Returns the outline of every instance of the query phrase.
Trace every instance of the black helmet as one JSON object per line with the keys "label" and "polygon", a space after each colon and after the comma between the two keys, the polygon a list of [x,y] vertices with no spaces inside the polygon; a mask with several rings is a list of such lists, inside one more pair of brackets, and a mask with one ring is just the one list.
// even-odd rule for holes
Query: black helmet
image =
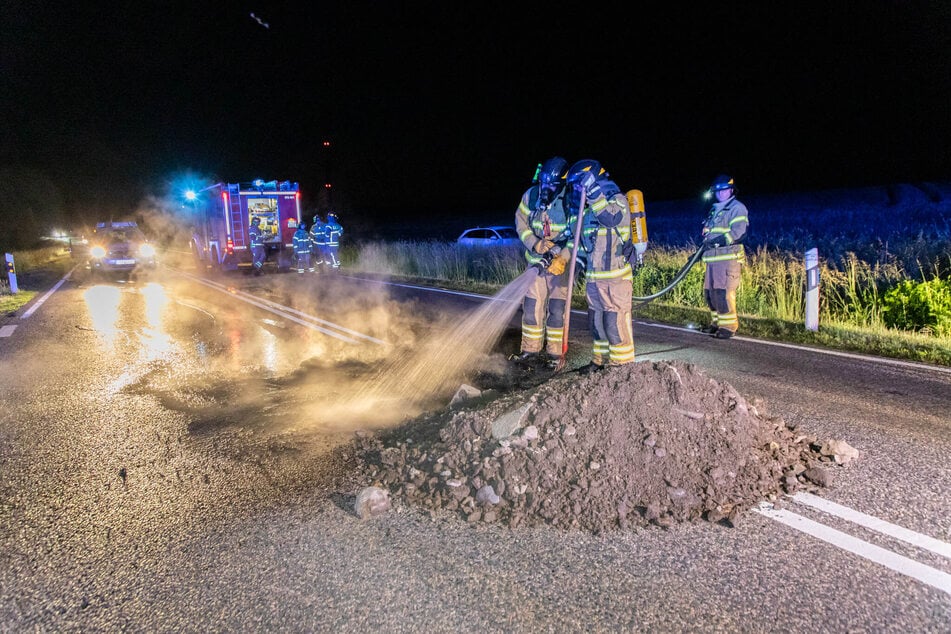
{"label": "black helmet", "polygon": [[564,180],[566,176],[567,162],[563,157],[552,157],[540,165],[537,180],[539,187],[539,200],[545,205],[550,204],[555,197],[560,193],[564,186]]}
{"label": "black helmet", "polygon": [[306,231],[307,230],[307,226],[305,221],[300,221],[298,225],[298,229]]}
{"label": "black helmet", "polygon": [[710,188],[710,192],[715,192],[730,189],[735,190],[734,179],[730,176],[722,174],[715,178]]}
{"label": "black helmet", "polygon": [[257,216],[256,216],[252,218],[251,223],[252,224],[260,224],[261,220],[261,218]]}
{"label": "black helmet", "polygon": [[582,174],[586,172],[591,172],[597,179],[606,178],[610,176],[597,160],[585,159],[574,163],[568,171],[566,180],[568,185],[574,185],[579,182]]}

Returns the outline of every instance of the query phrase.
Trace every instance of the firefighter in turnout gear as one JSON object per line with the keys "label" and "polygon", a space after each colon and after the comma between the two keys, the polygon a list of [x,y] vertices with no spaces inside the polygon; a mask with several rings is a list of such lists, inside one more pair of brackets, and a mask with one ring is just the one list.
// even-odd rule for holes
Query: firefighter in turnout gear
{"label": "firefighter in turnout gear", "polygon": [[[628,199],[597,161],[583,160],[573,165],[568,171],[569,207],[573,213],[582,213],[582,234],[579,257],[584,254],[588,314],[593,341],[593,361],[582,369],[585,373],[605,367],[630,363],[636,359],[632,327],[633,270],[628,258],[632,254],[631,215]],[[585,210],[578,210],[582,190],[585,195]]]}
{"label": "firefighter in turnout gear", "polygon": [[339,241],[344,231],[337,218],[336,214],[328,211],[325,231],[326,235],[326,259],[333,269],[339,268],[340,262],[338,254],[339,248]]}
{"label": "firefighter in turnout gear", "polygon": [[566,159],[554,157],[545,161],[540,167],[534,183],[523,195],[515,214],[515,227],[525,248],[525,257],[529,265],[538,267],[540,272],[527,291],[522,303],[522,329],[520,353],[512,358],[517,362],[526,364],[547,362],[562,357],[565,307],[569,297],[569,279],[565,270],[574,246],[572,232],[575,223],[567,210],[565,191]]}
{"label": "firefighter in turnout gear", "polygon": [[748,211],[745,205],[735,198],[734,178],[726,175],[719,175],[709,189],[715,201],[703,226],[702,233],[703,249],[702,260],[705,264],[704,285],[704,298],[711,312],[711,323],[700,330],[718,339],[730,339],[738,330],[738,319],[736,311],[736,292],[740,283],[741,267],[746,258],[743,244],[748,228]]}
{"label": "firefighter in turnout gear", "polygon": [[249,230],[250,245],[252,258],[252,270],[254,275],[262,275],[264,263],[266,259],[266,252],[264,242],[264,235],[260,226],[261,218],[256,216],[252,218]]}
{"label": "firefighter in turnout gear", "polygon": [[326,264],[326,225],[319,215],[315,215],[313,221],[310,231],[310,236],[314,254],[315,267],[320,268]]}
{"label": "firefighter in turnout gear", "polygon": [[297,272],[302,275],[305,271],[305,267],[309,272],[314,272],[315,269],[312,263],[311,254],[312,248],[311,239],[306,229],[306,223],[300,222],[293,236],[293,245],[296,258]]}

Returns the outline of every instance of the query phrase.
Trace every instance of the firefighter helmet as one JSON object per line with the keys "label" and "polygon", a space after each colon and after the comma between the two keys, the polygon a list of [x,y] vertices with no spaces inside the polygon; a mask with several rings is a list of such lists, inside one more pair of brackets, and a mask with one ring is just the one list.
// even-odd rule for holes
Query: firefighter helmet
{"label": "firefighter helmet", "polygon": [[730,189],[735,190],[734,179],[730,176],[722,174],[715,178],[710,188],[711,192],[715,192]]}
{"label": "firefighter helmet", "polygon": [[556,191],[564,185],[564,179],[566,178],[568,165],[566,159],[557,156],[547,159],[541,166],[539,173],[538,180],[542,187],[547,187]]}
{"label": "firefighter helmet", "polygon": [[566,180],[569,185],[574,185],[580,181],[583,174],[589,172],[599,179],[610,176],[597,160],[585,159],[574,163],[568,171]]}
{"label": "firefighter helmet", "polygon": [[307,226],[305,221],[300,221],[298,224],[298,229],[306,231],[307,230]]}
{"label": "firefighter helmet", "polygon": [[253,225],[260,224],[261,220],[261,218],[257,216],[256,216],[252,218],[251,223]]}

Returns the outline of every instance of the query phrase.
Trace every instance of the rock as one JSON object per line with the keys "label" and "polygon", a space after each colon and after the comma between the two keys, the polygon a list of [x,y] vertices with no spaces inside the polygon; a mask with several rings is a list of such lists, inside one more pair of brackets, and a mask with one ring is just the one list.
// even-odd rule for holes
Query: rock
{"label": "rock", "polygon": [[450,401],[450,409],[464,404],[468,401],[482,395],[482,392],[478,389],[472,386],[466,384],[462,384]]}
{"label": "rock", "polygon": [[820,454],[827,456],[831,456],[836,463],[845,465],[859,457],[859,452],[843,440],[828,440],[820,447]]}
{"label": "rock", "polygon": [[500,498],[491,485],[483,485],[477,492],[476,497],[476,501],[485,505],[494,505],[500,503]]}
{"label": "rock", "polygon": [[831,486],[833,481],[833,476],[831,472],[826,469],[819,467],[813,467],[803,472],[804,477],[815,484],[827,488]]}
{"label": "rock", "polygon": [[522,425],[531,407],[530,402],[517,409],[510,411],[492,422],[492,437],[498,440],[512,436]]}
{"label": "rock", "polygon": [[354,509],[358,517],[364,520],[373,517],[380,515],[388,511],[390,507],[389,492],[378,487],[367,487],[360,491],[356,498]]}

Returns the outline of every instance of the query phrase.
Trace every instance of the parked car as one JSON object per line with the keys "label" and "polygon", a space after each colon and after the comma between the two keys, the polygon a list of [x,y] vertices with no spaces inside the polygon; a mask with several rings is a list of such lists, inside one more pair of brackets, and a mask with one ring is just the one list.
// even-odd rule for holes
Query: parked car
{"label": "parked car", "polygon": [[496,247],[520,246],[521,242],[515,229],[509,226],[491,226],[487,227],[479,227],[468,229],[461,234],[457,240],[457,243],[467,246]]}
{"label": "parked car", "polygon": [[122,222],[102,222],[98,223],[92,237],[88,239],[87,268],[92,272],[126,272],[143,268],[154,269],[156,265],[156,253],[154,245],[150,243],[134,221],[124,221]]}

